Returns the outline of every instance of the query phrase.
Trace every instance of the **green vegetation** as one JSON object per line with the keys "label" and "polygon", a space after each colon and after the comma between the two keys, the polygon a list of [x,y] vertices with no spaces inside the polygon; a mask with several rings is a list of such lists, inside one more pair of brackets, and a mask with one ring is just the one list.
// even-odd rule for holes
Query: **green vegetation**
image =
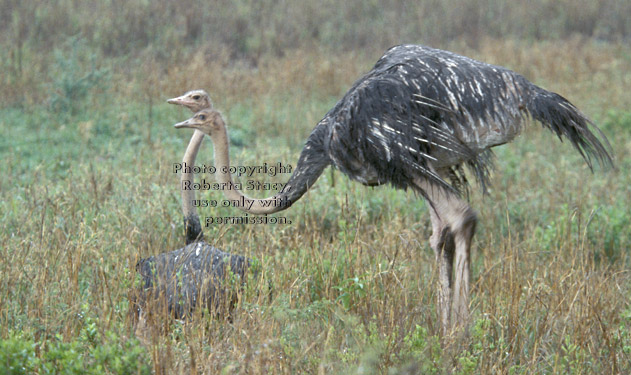
{"label": "green vegetation", "polygon": [[70,342],[66,342],[60,333],[36,343],[33,339],[25,334],[16,334],[10,331],[7,338],[0,341],[0,370],[3,374],[12,375],[37,373],[46,374],[100,374],[104,373],[123,374],[151,374],[151,367],[145,350],[137,339],[130,339],[119,336],[117,332],[107,331],[104,338],[99,337],[100,334],[97,329],[97,324],[88,318],[83,322],[85,326],[81,329],[79,336]]}
{"label": "green vegetation", "polygon": [[[257,374],[331,373],[388,374],[408,373],[441,374],[449,367],[457,374],[622,374],[631,372],[631,218],[629,207],[631,192],[631,65],[629,1],[532,1],[525,5],[480,0],[444,1],[351,2],[339,9],[335,2],[227,1],[101,1],[24,2],[0,0],[0,157],[4,174],[0,187],[0,374],[242,373]],[[613,145],[616,170],[591,173],[575,150],[535,124],[513,143],[496,148],[497,168],[488,197],[472,189],[471,200],[481,217],[473,252],[471,318],[468,337],[441,343],[435,305],[437,280],[433,253],[427,242],[431,229],[425,204],[411,193],[386,187],[366,188],[328,169],[308,194],[284,214],[293,225],[215,225],[205,229],[207,238],[218,247],[257,259],[261,278],[250,280],[230,321],[199,316],[189,322],[165,321],[159,326],[135,333],[130,316],[129,293],[134,283],[137,259],[183,246],[178,175],[172,174],[172,164],[180,161],[191,133],[171,127],[190,113],[165,104],[164,100],[192,88],[205,88],[226,117],[231,133],[233,161],[246,165],[295,161],[309,131],[361,73],[367,70],[388,46],[402,42],[429,44],[515,69],[535,82],[568,98],[598,123]],[[211,142],[206,141],[198,157],[199,163],[212,163]],[[200,216],[234,216],[232,209],[203,209]],[[278,183],[288,176],[260,179]]]}

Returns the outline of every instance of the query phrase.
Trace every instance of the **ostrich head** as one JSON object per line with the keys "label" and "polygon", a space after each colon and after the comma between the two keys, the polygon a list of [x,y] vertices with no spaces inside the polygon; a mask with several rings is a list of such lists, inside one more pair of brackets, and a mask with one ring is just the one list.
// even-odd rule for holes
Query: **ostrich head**
{"label": "ostrich head", "polygon": [[181,105],[189,109],[195,113],[203,109],[212,108],[212,103],[208,94],[203,90],[193,90],[188,92],[181,96],[167,100],[167,103]]}
{"label": "ostrich head", "polygon": [[210,136],[219,131],[225,128],[225,125],[221,115],[218,111],[210,109],[206,109],[198,112],[192,117],[187,120],[174,125],[175,128],[189,128],[202,131]]}

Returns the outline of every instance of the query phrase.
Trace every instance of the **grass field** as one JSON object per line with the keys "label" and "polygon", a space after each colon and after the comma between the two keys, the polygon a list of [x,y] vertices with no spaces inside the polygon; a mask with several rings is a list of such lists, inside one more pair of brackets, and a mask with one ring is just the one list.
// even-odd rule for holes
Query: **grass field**
{"label": "grass field", "polygon": [[[0,188],[0,372],[11,374],[153,373],[334,374],[440,374],[451,368],[457,374],[623,374],[631,372],[631,173],[631,50],[626,39],[604,38],[605,25],[620,25],[623,37],[627,26],[612,15],[607,22],[594,22],[592,36],[559,31],[558,37],[542,40],[536,35],[519,36],[510,24],[469,41],[454,30],[450,40],[431,36],[404,41],[426,43],[514,69],[534,82],[567,97],[598,124],[613,144],[616,169],[592,173],[572,147],[534,123],[513,143],[496,148],[496,169],[489,195],[484,196],[473,186],[470,201],[481,217],[473,247],[471,317],[467,338],[441,343],[436,304],[437,274],[428,240],[431,230],[426,204],[413,194],[388,187],[366,188],[328,169],[308,194],[282,215],[293,221],[291,225],[213,225],[205,228],[206,238],[217,247],[257,259],[261,266],[260,278],[250,280],[230,321],[199,316],[186,323],[165,320],[164,327],[136,336],[129,315],[129,292],[134,284],[136,260],[184,246],[178,177],[171,168],[182,156],[192,132],[171,127],[190,113],[166,104],[164,100],[194,88],[206,88],[229,123],[233,164],[295,163],[307,134],[352,83],[378,59],[386,44],[398,41],[400,34],[386,34],[372,46],[351,37],[370,35],[351,14],[374,11],[371,7],[348,12],[347,48],[332,48],[323,25],[317,37],[262,34],[260,39],[233,41],[202,27],[200,34],[225,38],[205,45],[199,38],[176,47],[181,30],[195,31],[194,19],[172,32],[152,28],[161,12],[149,13],[148,38],[173,43],[173,56],[153,46],[139,52],[108,53],[121,39],[100,31],[141,33],[118,25],[97,25],[91,35],[81,16],[64,25],[81,33],[40,51],[32,23],[24,26],[20,4],[2,0],[3,10],[13,6],[12,30],[19,39],[4,36],[0,152],[4,174]],[[73,2],[59,2],[59,8],[41,8],[35,15],[54,34],[53,16]],[[236,210],[203,208],[200,216],[235,216]],[[212,164],[212,148],[207,139],[197,161]],[[142,20],[143,10],[129,7],[122,14]],[[227,26],[239,25],[236,19],[223,19]],[[278,183],[288,176],[260,179]],[[544,27],[563,29],[550,20]],[[214,194],[201,194],[206,199],[222,199]],[[216,16],[205,11],[206,20]]]}

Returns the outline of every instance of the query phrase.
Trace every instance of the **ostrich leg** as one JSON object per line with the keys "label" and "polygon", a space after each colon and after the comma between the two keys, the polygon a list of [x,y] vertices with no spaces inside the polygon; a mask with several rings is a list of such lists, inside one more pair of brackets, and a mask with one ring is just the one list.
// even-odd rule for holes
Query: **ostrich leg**
{"label": "ostrich leg", "polygon": [[474,210],[463,200],[451,193],[431,185],[426,181],[417,180],[416,185],[423,190],[429,201],[433,233],[430,239],[430,244],[435,252],[438,264],[440,285],[438,296],[438,302],[444,334],[448,334],[450,329],[458,325],[464,325],[468,319],[470,268],[470,248],[477,221],[477,216]]}
{"label": "ostrich leg", "polygon": [[466,204],[466,209],[460,212],[460,216],[457,223],[460,224],[454,232],[456,253],[454,262],[455,264],[455,279],[454,288],[453,315],[452,319],[459,323],[463,323],[467,322],[469,317],[470,269],[470,250],[472,241],[477,223],[477,214]]}
{"label": "ostrich leg", "polygon": [[453,236],[448,227],[442,221],[439,216],[430,205],[430,213],[433,231],[432,235],[430,238],[430,244],[436,255],[436,261],[438,266],[439,280],[440,285],[438,291],[438,310],[442,325],[443,335],[447,335],[450,325],[451,304],[452,296],[452,270],[455,248]]}

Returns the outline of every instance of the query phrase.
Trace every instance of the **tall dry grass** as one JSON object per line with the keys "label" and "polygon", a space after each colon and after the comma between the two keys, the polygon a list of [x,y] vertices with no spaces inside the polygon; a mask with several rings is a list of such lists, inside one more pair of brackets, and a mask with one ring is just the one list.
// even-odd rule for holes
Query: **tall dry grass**
{"label": "tall dry grass", "polygon": [[[631,120],[629,95],[631,60],[628,46],[614,39],[628,37],[625,2],[542,2],[509,7],[493,2],[397,2],[383,11],[381,2],[352,3],[345,8],[278,2],[218,2],[215,9],[192,2],[93,2],[23,3],[1,1],[3,67],[0,153],[7,178],[0,180],[0,312],[0,343],[31,343],[35,358],[63,369],[72,347],[82,366],[119,374],[113,356],[130,365],[147,360],[154,373],[247,373],[251,374],[338,373],[467,373],[535,374],[544,373],[629,373],[631,326],[629,255],[631,219],[628,213]],[[168,321],[138,338],[129,319],[128,291],[134,286],[134,264],[140,258],[183,246],[177,178],[170,165],[180,159],[190,133],[169,126],[190,114],[164,104],[164,99],[196,87],[206,88],[230,124],[233,160],[242,164],[293,162],[312,127],[356,79],[373,64],[388,45],[403,41],[424,42],[514,69],[535,82],[564,95],[600,124],[613,143],[617,170],[592,174],[573,150],[534,125],[512,144],[497,148],[497,170],[489,196],[472,193],[471,202],[481,215],[473,253],[472,317],[467,338],[441,343],[435,307],[436,271],[427,239],[431,230],[425,206],[417,196],[389,188],[367,189],[327,170],[310,193],[285,214],[294,224],[287,226],[210,226],[206,238],[219,247],[258,259],[262,267],[261,277],[250,281],[230,322],[198,316],[188,323]],[[82,93],[67,110],[52,105],[53,99]],[[208,164],[213,160],[207,141],[198,159]],[[231,210],[202,211],[202,216],[234,215]],[[103,14],[92,20],[85,14]]]}
{"label": "tall dry grass", "polygon": [[206,60],[228,60],[231,66],[236,61],[256,67],[262,59],[281,57],[294,50],[320,49],[329,55],[339,55],[351,51],[378,53],[395,44],[412,42],[444,47],[456,40],[463,41],[476,49],[485,38],[523,40],[563,40],[574,35],[606,41],[625,41],[631,36],[630,4],[623,0],[550,2],[542,0],[516,4],[493,0],[442,1],[353,1],[342,3],[325,0],[316,2],[258,1],[247,0],[206,2],[197,0],[129,1],[77,1],[65,0],[53,2],[2,0],[0,4],[0,52],[3,73],[0,89],[0,102],[27,108],[47,99],[46,84],[57,73],[52,69],[55,51],[68,53],[68,39],[82,39],[85,43],[84,47],[98,58],[98,64],[116,71],[124,71],[140,79],[137,68],[145,65],[161,74],[176,64],[202,54]]}

